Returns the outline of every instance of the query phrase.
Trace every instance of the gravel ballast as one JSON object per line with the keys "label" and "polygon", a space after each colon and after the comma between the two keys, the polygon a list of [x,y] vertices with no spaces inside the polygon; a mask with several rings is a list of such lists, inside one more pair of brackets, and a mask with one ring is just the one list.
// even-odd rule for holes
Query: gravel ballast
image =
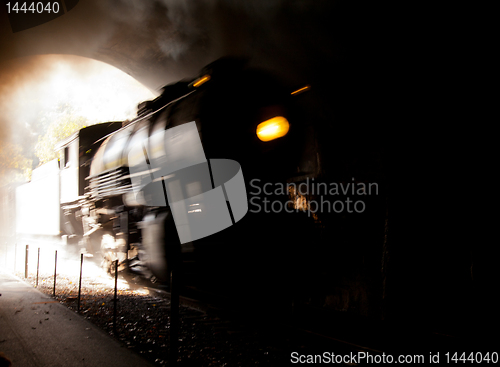
{"label": "gravel ballast", "polygon": [[[130,349],[160,366],[167,365],[169,351],[170,299],[154,290],[142,288],[132,289],[120,279],[117,295],[117,317],[116,334],[113,327],[114,299],[114,278],[101,274],[93,277],[83,277],[81,286],[80,315],[89,320]],[[211,313],[180,305],[180,324],[178,366],[278,366],[290,362],[290,356],[286,336],[269,335],[268,331],[262,333],[256,328],[223,318]],[[79,276],[57,275],[55,299],[77,312]],[[53,296],[53,275],[40,275],[38,281],[38,290],[47,295]],[[31,274],[25,279],[23,273],[16,273],[18,277],[35,287],[37,274]]]}

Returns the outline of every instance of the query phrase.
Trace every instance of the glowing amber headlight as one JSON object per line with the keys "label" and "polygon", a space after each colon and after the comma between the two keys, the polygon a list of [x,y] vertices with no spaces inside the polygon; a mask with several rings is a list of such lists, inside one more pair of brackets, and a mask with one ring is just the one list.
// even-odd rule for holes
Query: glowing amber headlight
{"label": "glowing amber headlight", "polygon": [[261,141],[269,141],[286,135],[289,130],[289,123],[287,119],[282,116],[279,116],[272,118],[261,123],[257,126],[256,132],[258,137]]}

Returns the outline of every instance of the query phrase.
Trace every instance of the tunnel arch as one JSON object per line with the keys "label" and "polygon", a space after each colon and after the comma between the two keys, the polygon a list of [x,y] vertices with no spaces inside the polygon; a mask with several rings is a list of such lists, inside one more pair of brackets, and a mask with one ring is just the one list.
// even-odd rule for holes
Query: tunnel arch
{"label": "tunnel arch", "polygon": [[[157,90],[166,84],[197,73],[200,68],[218,56],[192,49],[186,51],[181,55],[168,54],[159,40],[170,31],[172,25],[165,21],[166,8],[161,1],[154,2],[154,9],[146,8],[141,9],[127,8],[121,2],[115,2],[116,6],[121,5],[121,10],[116,9],[120,16],[113,14],[112,9],[95,0],[80,2],[70,11],[59,17],[48,22],[22,31],[13,32],[5,6],[0,8],[0,63],[6,61],[28,56],[54,54],[82,56],[109,64],[125,72],[152,90]],[[136,16],[132,16],[135,10]]]}

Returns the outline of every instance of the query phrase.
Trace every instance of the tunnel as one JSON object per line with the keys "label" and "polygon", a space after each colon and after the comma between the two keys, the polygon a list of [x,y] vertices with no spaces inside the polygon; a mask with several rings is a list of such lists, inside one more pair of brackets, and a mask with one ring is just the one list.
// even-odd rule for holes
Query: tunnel
{"label": "tunnel", "polygon": [[457,178],[457,172],[448,173],[451,156],[447,132],[432,113],[420,115],[433,98],[432,87],[421,87],[416,80],[423,71],[417,58],[407,54],[405,47],[414,47],[403,24],[407,16],[378,4],[355,5],[344,1],[270,1],[240,2],[225,0],[203,2],[166,0],[144,2],[128,0],[98,1],[60,0],[60,15],[26,24],[2,7],[0,11],[0,63],[40,55],[74,55],[101,61],[122,70],[156,93],[165,85],[196,76],[203,67],[224,56],[244,58],[250,67],[264,69],[280,78],[293,89],[311,85],[300,105],[308,112],[304,118],[308,123],[307,144],[299,148],[302,158],[298,168],[323,182],[378,182],[379,191],[366,202],[369,209],[360,216],[326,215],[317,221],[296,237],[312,242],[310,250],[318,255],[315,261],[302,266],[303,277],[299,286],[308,287],[306,302],[316,310],[332,312],[339,325],[370,325],[368,333],[376,334],[382,324],[418,339],[422,329],[431,329],[435,335],[484,335],[488,323],[499,324],[491,297],[493,288],[488,246],[465,241],[452,218],[448,187],[450,178]]}

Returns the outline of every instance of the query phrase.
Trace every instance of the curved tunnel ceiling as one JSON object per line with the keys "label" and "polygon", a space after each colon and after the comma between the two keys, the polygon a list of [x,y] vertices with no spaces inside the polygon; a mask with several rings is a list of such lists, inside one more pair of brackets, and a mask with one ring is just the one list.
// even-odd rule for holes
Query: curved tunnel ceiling
{"label": "curved tunnel ceiling", "polygon": [[167,82],[190,74],[198,69],[211,58],[210,53],[198,51],[206,47],[203,40],[200,36],[193,37],[193,42],[200,45],[192,45],[189,50],[183,44],[182,36],[168,36],[171,32],[175,35],[174,24],[168,21],[169,12],[161,2],[124,1],[106,2],[91,0],[79,1],[74,8],[55,19],[43,24],[21,31],[13,32],[5,6],[3,6],[0,14],[1,20],[0,61],[25,56],[49,54],[66,54],[87,57],[108,63],[124,71],[152,89],[157,89]]}
{"label": "curved tunnel ceiling", "polygon": [[14,32],[5,5],[0,9],[0,61],[24,56],[44,54],[68,54],[87,57],[108,63],[126,72],[151,89],[156,90],[163,85],[185,77],[191,77],[205,65],[219,57],[230,54],[249,56],[253,65],[262,66],[288,76],[292,82],[300,83],[322,73],[328,73],[337,61],[353,50],[364,48],[359,42],[367,38],[366,34],[358,37],[361,31],[359,27],[365,17],[359,9],[349,9],[342,2],[324,1],[251,1],[212,0],[206,1],[156,0],[152,1],[126,0],[103,1],[95,0],[60,0],[65,14],[38,26]]}

